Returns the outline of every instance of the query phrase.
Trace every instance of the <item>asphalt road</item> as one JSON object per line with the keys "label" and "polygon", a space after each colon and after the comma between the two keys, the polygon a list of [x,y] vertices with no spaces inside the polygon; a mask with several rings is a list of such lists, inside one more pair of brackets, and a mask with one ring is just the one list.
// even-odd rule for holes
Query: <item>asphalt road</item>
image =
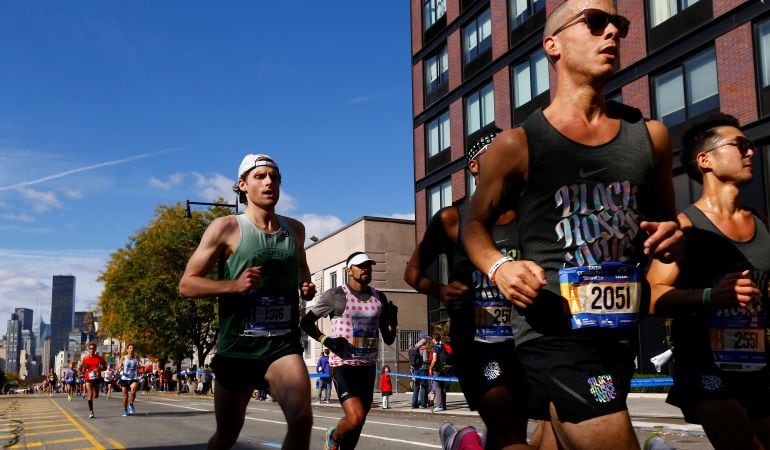
{"label": "asphalt road", "polygon": [[[88,448],[145,449],[203,449],[214,428],[213,397],[205,396],[152,393],[137,396],[135,416],[121,417],[121,400],[113,396],[109,399],[102,396],[94,402],[95,418],[89,420],[87,402],[79,397],[69,402],[63,394],[56,394],[52,397],[41,395],[0,396],[0,421],[4,431],[0,438],[5,448],[80,449]],[[433,413],[425,409],[411,410],[409,393],[392,396],[393,409],[385,410],[375,407],[369,415],[358,448],[380,450],[441,448],[437,431],[441,423],[450,421],[460,426],[472,425],[481,431],[483,427],[477,415],[468,410],[461,396],[449,395],[447,412]],[[662,399],[654,397],[630,398],[631,412],[640,442],[652,431],[659,431],[668,442],[680,449],[698,449],[711,448],[699,427],[684,424],[676,415],[676,409],[661,407]],[[285,424],[281,410],[276,403],[253,400],[249,405],[246,422],[236,449],[279,449],[285,432]],[[314,416],[311,449],[322,448],[325,429],[335,424],[341,413],[341,408],[334,401],[330,404],[313,404]]]}

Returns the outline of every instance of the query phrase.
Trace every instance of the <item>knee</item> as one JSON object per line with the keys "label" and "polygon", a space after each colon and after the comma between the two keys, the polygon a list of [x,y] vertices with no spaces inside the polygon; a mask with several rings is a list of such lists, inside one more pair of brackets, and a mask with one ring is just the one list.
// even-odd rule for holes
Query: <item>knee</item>
{"label": "knee", "polygon": [[303,408],[302,410],[293,413],[286,416],[287,424],[290,428],[299,429],[306,429],[311,430],[313,422],[313,417],[312,410]]}
{"label": "knee", "polygon": [[346,416],[351,426],[357,429],[362,428],[364,423],[366,419],[366,411],[356,411],[347,415]]}

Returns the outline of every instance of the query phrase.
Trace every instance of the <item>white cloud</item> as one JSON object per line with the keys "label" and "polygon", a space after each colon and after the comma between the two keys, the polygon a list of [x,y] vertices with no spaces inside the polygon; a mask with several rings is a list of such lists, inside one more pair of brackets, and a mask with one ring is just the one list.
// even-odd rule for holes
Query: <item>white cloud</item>
{"label": "white cloud", "polygon": [[71,199],[82,199],[83,195],[81,191],[77,189],[65,188],[60,191],[68,198]]}
{"label": "white cloud", "polygon": [[331,215],[320,215],[312,213],[308,213],[295,218],[304,224],[306,231],[306,243],[313,242],[308,239],[312,236],[315,236],[321,238],[342,227],[344,224],[338,217]]}
{"label": "white cloud", "polygon": [[415,213],[394,213],[384,217],[389,217],[397,219],[410,220],[415,220]]}
{"label": "white cloud", "polygon": [[15,308],[24,307],[33,309],[35,316],[42,315],[46,321],[50,321],[52,275],[69,274],[76,276],[76,297],[75,310],[81,311],[95,308],[104,285],[96,279],[106,266],[110,253],[105,251],[70,250],[56,251],[29,251],[0,249],[0,334],[4,334],[7,321]]}
{"label": "white cloud", "polygon": [[153,187],[164,190],[169,190],[175,188],[181,184],[185,177],[183,173],[178,172],[167,176],[166,182],[155,177],[151,177],[148,182],[151,187]]}
{"label": "white cloud", "polygon": [[370,96],[357,96],[349,99],[348,98],[348,103],[351,104],[357,104],[364,103],[369,101],[374,97]]}
{"label": "white cloud", "polygon": [[24,213],[18,214],[9,213],[0,215],[0,218],[6,219],[8,220],[21,222],[26,223],[31,223],[35,221],[34,217]]}
{"label": "white cloud", "polygon": [[198,172],[193,172],[193,177],[195,178],[194,185],[197,191],[195,194],[201,201],[208,202],[212,202],[220,198],[224,199],[228,203],[235,201],[235,195],[231,188],[235,181],[218,173],[208,178]]}
{"label": "white cloud", "polygon": [[38,191],[30,189],[23,188],[19,189],[24,199],[32,202],[32,209],[36,212],[44,212],[52,208],[60,208],[63,206],[57,197],[56,193],[52,191]]}
{"label": "white cloud", "polygon": [[284,190],[281,190],[280,194],[280,198],[278,203],[276,207],[276,212],[284,215],[289,213],[297,209],[297,202],[296,198]]}

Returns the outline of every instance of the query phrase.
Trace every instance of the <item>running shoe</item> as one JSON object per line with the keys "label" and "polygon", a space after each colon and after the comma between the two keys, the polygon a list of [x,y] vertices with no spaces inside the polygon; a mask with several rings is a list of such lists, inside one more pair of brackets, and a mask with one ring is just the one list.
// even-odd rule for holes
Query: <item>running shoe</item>
{"label": "running shoe", "polygon": [[327,431],[325,438],[325,443],[324,450],[339,450],[339,442],[335,441],[332,437],[336,431],[336,427],[330,427]]}
{"label": "running shoe", "polygon": [[652,434],[648,435],[643,444],[643,450],[674,450],[675,448],[666,443],[664,439],[655,433],[650,433]]}
{"label": "running shoe", "polygon": [[444,407],[436,407],[432,409],[432,412],[436,413],[437,412],[442,412],[448,410]]}
{"label": "running shoe", "polygon": [[129,407],[129,414],[134,415],[135,413],[135,409],[133,404],[130,404]]}
{"label": "running shoe", "polygon": [[89,415],[89,418],[94,418],[95,416],[93,411],[91,411]]}
{"label": "running shoe", "polygon": [[442,424],[439,429],[439,434],[442,445],[442,450],[450,450],[454,437],[459,430],[452,423],[447,421]]}
{"label": "running shoe", "polygon": [[125,408],[122,412],[122,417],[127,417],[128,415],[128,413],[126,409]]}
{"label": "running shoe", "polygon": [[67,394],[67,397],[68,401],[72,401],[73,398],[71,394]]}

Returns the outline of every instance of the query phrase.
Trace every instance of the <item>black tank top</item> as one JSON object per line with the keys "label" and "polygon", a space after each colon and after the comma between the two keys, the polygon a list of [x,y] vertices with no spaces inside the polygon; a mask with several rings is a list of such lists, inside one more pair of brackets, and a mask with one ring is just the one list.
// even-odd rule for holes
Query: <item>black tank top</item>
{"label": "black tank top", "polygon": [[[726,274],[751,269],[751,278],[763,293],[762,297],[753,299],[751,306],[746,309],[740,308],[694,313],[684,317],[675,318],[672,325],[672,333],[676,366],[686,365],[691,368],[712,367],[719,359],[720,355],[713,352],[712,345],[712,330],[715,324],[714,318],[723,317],[732,322],[741,321],[748,316],[756,316],[759,322],[766,321],[768,313],[768,298],[770,266],[770,234],[762,221],[754,215],[755,233],[751,240],[744,242],[737,242],[724,235],[708,218],[703,212],[694,205],[690,205],[683,213],[692,221],[693,227],[688,237],[685,257],[680,265],[681,271],[675,286],[681,289],[700,289],[714,286]],[[736,349],[750,359],[752,343],[741,330],[745,327],[737,326],[733,332],[728,332],[727,348],[735,343],[736,336],[745,339]],[[765,350],[770,347],[765,331]],[[739,332],[745,335],[735,335]],[[714,334],[715,339],[719,333]]]}
{"label": "black tank top", "polygon": [[[450,313],[452,317],[451,323],[453,343],[458,341],[467,342],[474,340],[484,342],[496,342],[505,341],[508,332],[512,343],[516,326],[521,323],[516,310],[499,292],[497,288],[489,283],[487,275],[476,267],[469,258],[459,232],[450,262],[452,281],[458,281],[469,287],[460,309]],[[519,245],[516,221],[512,220],[509,224],[493,225],[490,231],[496,246],[503,255],[507,255],[519,260]],[[469,217],[469,203],[465,200],[455,205],[457,209],[460,230]]]}
{"label": "black tank top", "polygon": [[[618,113],[621,123],[617,135],[605,145],[591,146],[578,143],[563,135],[548,122],[540,109],[535,112],[522,124],[527,136],[529,157],[528,183],[517,204],[522,259],[536,261],[546,272],[548,283],[535,302],[523,312],[528,326],[519,331],[517,344],[544,335],[605,335],[608,330],[591,329],[571,331],[570,314],[566,300],[560,294],[559,269],[565,267],[579,267],[615,261],[631,264],[644,263],[642,245],[646,236],[638,226],[651,206],[647,189],[653,167],[652,145],[645,122],[638,110],[609,101],[608,110]],[[625,334],[613,330],[612,336]]]}

